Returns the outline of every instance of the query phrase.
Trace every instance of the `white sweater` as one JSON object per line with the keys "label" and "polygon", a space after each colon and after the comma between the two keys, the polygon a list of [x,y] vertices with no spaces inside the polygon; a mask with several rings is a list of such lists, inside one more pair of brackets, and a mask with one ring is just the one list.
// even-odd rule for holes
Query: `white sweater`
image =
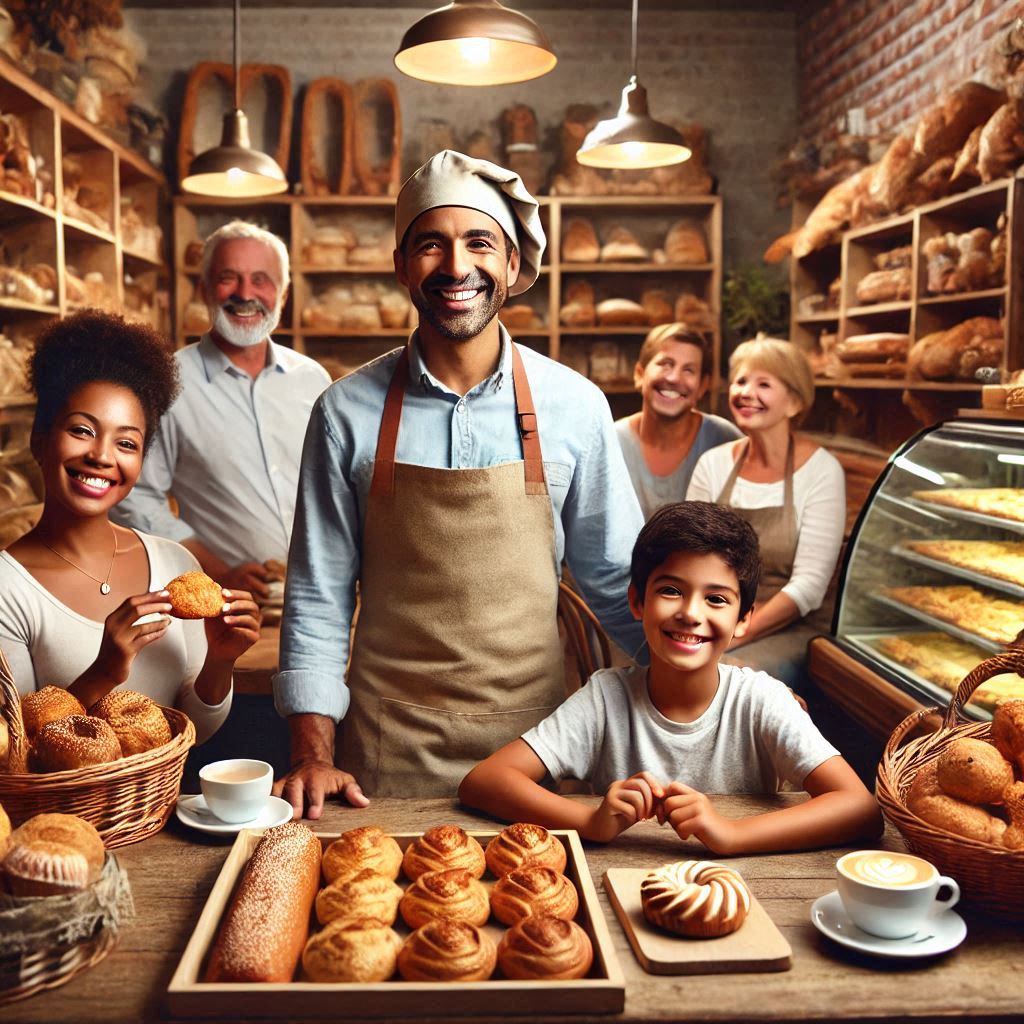
{"label": "white sweater", "polygon": [[[837,561],[843,538],[846,514],[844,473],[839,462],[826,449],[820,448],[793,474],[793,496],[798,534],[798,540],[791,577],[781,592],[791,597],[803,617],[821,606]],[[686,499],[716,502],[734,466],[732,442],[707,451],[696,464],[686,495]],[[783,505],[785,483],[756,483],[738,477],[733,490],[731,504],[738,508],[761,508]]]}

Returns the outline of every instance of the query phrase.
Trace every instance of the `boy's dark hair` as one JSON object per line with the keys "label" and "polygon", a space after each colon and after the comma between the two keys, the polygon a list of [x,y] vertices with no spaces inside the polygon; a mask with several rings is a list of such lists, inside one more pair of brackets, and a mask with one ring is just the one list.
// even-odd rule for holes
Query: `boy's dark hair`
{"label": "boy's dark hair", "polygon": [[32,433],[47,433],[75,390],[91,382],[104,381],[129,389],[138,398],[146,418],[145,447],[149,445],[161,418],[177,396],[179,389],[177,365],[167,339],[147,324],[125,321],[121,316],[94,309],[86,309],[51,324],[39,334],[29,368],[29,380],[38,400]]}
{"label": "boy's dark hair", "polygon": [[741,619],[754,604],[761,571],[758,537],[750,523],[728,506],[699,501],[689,501],[666,505],[657,510],[641,530],[634,545],[631,562],[631,581],[640,601],[644,601],[647,583],[652,573],[672,555],[681,552],[718,555],[736,574],[739,585]]}

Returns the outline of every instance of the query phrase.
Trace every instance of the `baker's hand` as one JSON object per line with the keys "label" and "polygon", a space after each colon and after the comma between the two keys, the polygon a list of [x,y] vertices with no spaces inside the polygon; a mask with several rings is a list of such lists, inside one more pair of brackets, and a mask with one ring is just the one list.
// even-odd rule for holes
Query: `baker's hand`
{"label": "baker's hand", "polygon": [[722,816],[715,808],[708,796],[676,780],[667,786],[658,813],[659,820],[668,823],[682,840],[694,837],[704,844],[712,853],[727,854],[735,851],[737,838],[737,822]]}
{"label": "baker's hand", "polygon": [[225,609],[219,617],[206,618],[205,623],[209,660],[232,664],[259,639],[261,616],[259,608],[248,592],[221,588],[225,603]]}
{"label": "baker's hand", "polygon": [[647,772],[641,772],[625,780],[616,781],[611,784],[601,804],[594,812],[584,831],[584,837],[593,841],[608,842],[637,822],[654,816],[664,793],[662,785]]}
{"label": "baker's hand", "polygon": [[249,561],[232,567],[219,581],[224,588],[249,592],[260,604],[268,598],[268,585],[270,574],[264,563]]}
{"label": "baker's hand", "polygon": [[327,797],[340,795],[353,807],[367,807],[370,802],[353,776],[325,761],[305,761],[294,766],[288,774],[274,783],[273,794],[282,797],[292,805],[294,821],[304,817],[314,820],[321,818],[324,802]]}

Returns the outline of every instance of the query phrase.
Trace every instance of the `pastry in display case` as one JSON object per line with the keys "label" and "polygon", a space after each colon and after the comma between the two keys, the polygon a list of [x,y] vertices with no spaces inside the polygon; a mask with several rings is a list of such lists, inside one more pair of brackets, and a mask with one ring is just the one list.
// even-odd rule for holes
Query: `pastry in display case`
{"label": "pastry in display case", "polygon": [[[1024,423],[965,418],[943,422],[920,433],[894,454],[876,484],[850,538],[834,620],[834,637],[813,642],[811,671],[825,689],[851,709],[864,701],[846,700],[834,687],[863,683],[873,675],[923,705],[946,706],[961,680],[980,662],[1000,650],[1024,631]],[[997,703],[1010,697],[1024,698],[1024,677],[1006,673],[984,682],[964,710],[970,718],[988,719]],[[829,670],[829,642],[861,666],[845,681]],[[870,686],[884,695],[885,686]]]}

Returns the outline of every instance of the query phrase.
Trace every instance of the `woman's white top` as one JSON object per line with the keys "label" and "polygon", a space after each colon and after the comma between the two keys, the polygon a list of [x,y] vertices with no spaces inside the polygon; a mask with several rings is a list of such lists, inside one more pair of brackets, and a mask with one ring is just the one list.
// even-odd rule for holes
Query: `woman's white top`
{"label": "woman's white top", "polygon": [[[821,606],[837,562],[843,538],[846,516],[845,477],[839,461],[823,448],[819,448],[793,473],[793,496],[798,534],[798,540],[791,577],[781,591],[795,603],[802,617]],[[686,495],[687,499],[716,502],[733,468],[733,442],[709,450],[703,454],[695,467]],[[753,482],[738,477],[733,490],[731,505],[738,508],[757,508],[781,506],[784,500],[784,482],[764,483]]]}
{"label": "woman's white top", "polygon": [[[11,666],[18,690],[23,695],[48,685],[67,687],[92,664],[98,654],[105,623],[84,617],[61,602],[7,552],[0,552],[0,645]],[[233,688],[218,706],[206,705],[194,691],[194,684],[208,653],[204,621],[172,618],[164,637],[142,649],[133,661],[127,681],[115,689],[129,689],[145,694],[162,706],[172,706],[184,712],[195,724],[198,744],[209,738],[225,721],[231,706]],[[193,555],[177,542],[135,531],[146,551],[150,569],[149,590],[160,590],[175,576],[201,568]]]}

